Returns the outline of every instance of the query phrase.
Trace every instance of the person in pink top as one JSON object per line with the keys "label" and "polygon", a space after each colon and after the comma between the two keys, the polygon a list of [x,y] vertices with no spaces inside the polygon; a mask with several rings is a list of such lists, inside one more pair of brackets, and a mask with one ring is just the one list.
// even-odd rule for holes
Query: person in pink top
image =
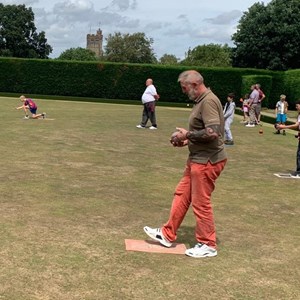
{"label": "person in pink top", "polygon": [[22,106],[16,107],[17,110],[22,109],[24,110],[25,114],[25,119],[29,119],[28,110],[29,110],[32,115],[31,117],[32,119],[45,118],[46,113],[39,114],[35,113],[37,112],[37,106],[35,102],[30,98],[26,98],[23,94],[20,98],[21,102],[23,103]]}

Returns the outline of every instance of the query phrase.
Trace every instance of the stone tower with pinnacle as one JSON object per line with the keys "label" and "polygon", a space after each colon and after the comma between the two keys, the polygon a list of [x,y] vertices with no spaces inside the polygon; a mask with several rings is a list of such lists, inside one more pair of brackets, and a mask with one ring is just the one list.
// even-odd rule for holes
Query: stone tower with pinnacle
{"label": "stone tower with pinnacle", "polygon": [[87,34],[87,49],[91,50],[91,51],[95,52],[96,56],[97,57],[101,57],[103,54],[102,46],[103,44],[103,36],[102,31],[99,27],[96,34]]}

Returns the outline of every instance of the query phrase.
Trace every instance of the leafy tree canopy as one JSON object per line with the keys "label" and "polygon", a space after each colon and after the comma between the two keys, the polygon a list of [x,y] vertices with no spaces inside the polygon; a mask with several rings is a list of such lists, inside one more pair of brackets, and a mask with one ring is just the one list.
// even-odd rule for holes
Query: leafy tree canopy
{"label": "leafy tree canopy", "polygon": [[169,65],[173,65],[178,64],[179,59],[174,55],[169,54],[165,54],[160,58],[159,62],[160,64]]}
{"label": "leafy tree canopy", "polygon": [[300,0],[274,0],[265,6],[263,3],[256,3],[248,9],[241,18],[238,25],[237,32],[233,34],[232,39],[236,47],[233,50],[233,66],[238,67],[247,67],[262,68],[274,70],[285,70],[289,69],[300,68]]}
{"label": "leafy tree canopy", "polygon": [[184,60],[181,61],[181,64],[186,65],[190,65],[206,67],[227,67],[231,66],[231,48],[227,44],[223,45],[213,44],[206,45],[200,45],[191,50],[189,49]]}
{"label": "leafy tree canopy", "polygon": [[144,33],[124,34],[123,35],[119,32],[116,32],[114,35],[110,34],[106,39],[107,43],[105,49],[105,55],[107,61],[116,62],[141,63],[155,63],[156,59],[152,48],[153,40],[152,38],[147,38]]}
{"label": "leafy tree canopy", "polygon": [[57,59],[63,60],[67,60],[86,61],[93,61],[97,60],[96,54],[92,51],[91,50],[79,47],[77,48],[72,48],[68,49],[61,53],[59,57]]}
{"label": "leafy tree canopy", "polygon": [[52,51],[52,47],[47,42],[44,31],[37,33],[34,21],[34,14],[31,8],[26,8],[25,5],[4,5],[0,2],[0,56],[6,56],[28,58],[48,58],[48,56]]}

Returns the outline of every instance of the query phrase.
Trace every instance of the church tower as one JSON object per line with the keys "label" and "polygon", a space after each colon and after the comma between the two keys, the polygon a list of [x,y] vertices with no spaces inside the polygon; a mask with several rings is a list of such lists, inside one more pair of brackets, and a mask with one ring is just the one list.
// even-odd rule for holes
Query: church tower
{"label": "church tower", "polygon": [[87,34],[87,49],[91,50],[91,51],[95,52],[96,56],[96,57],[100,57],[104,54],[103,53],[102,47],[103,41],[102,29],[101,31],[99,27],[96,34]]}

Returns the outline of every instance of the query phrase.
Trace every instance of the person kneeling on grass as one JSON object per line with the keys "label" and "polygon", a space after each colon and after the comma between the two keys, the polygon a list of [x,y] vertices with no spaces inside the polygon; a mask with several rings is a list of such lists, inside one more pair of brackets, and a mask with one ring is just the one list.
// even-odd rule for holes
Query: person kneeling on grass
{"label": "person kneeling on grass", "polygon": [[37,105],[36,104],[32,99],[28,98],[27,98],[23,95],[19,97],[21,98],[20,99],[23,104],[22,106],[16,107],[17,110],[22,109],[24,110],[25,114],[25,119],[29,119],[28,110],[30,111],[32,115],[31,117],[32,119],[45,118],[46,114],[47,113],[37,114],[36,113],[37,109]]}

